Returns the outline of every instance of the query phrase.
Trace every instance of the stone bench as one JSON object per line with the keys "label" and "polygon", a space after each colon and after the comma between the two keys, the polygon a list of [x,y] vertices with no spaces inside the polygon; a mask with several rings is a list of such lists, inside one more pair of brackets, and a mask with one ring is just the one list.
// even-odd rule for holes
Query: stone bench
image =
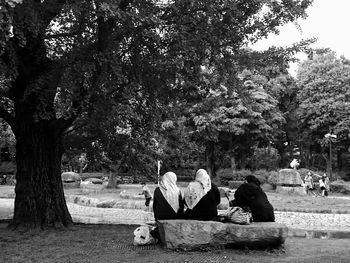
{"label": "stone bench", "polygon": [[288,229],[286,225],[273,222],[265,222],[253,223],[249,225],[242,225],[230,223],[224,223],[212,221],[182,220],[161,220],[157,222],[162,243],[168,248],[173,249],[197,249],[205,247],[247,247],[253,249],[278,248],[283,245],[288,235]]}

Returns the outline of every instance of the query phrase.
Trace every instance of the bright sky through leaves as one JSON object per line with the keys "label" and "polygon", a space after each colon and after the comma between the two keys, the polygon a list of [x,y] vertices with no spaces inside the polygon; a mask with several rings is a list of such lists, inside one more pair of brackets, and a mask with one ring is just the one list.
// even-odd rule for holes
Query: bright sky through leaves
{"label": "bright sky through leaves", "polygon": [[[258,50],[262,50],[266,49],[270,46],[285,46],[290,45],[294,42],[304,39],[314,37],[318,38],[318,42],[313,47],[327,48],[328,47],[337,53],[337,55],[343,55],[350,60],[350,38],[346,29],[350,22],[349,10],[350,10],[350,0],[314,0],[313,5],[307,9],[308,17],[304,20],[300,20],[297,22],[301,25],[302,32],[298,31],[297,27],[291,23],[288,24],[281,28],[279,35],[270,35],[269,38],[259,41],[253,48]],[[291,71],[295,70],[296,65],[291,65]],[[300,55],[299,58],[304,60],[304,56]]]}

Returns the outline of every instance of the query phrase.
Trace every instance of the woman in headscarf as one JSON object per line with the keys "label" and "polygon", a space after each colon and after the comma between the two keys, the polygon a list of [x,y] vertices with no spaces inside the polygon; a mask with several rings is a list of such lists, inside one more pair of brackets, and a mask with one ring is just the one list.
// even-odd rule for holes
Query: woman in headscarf
{"label": "woman in headscarf", "polygon": [[230,206],[248,207],[251,210],[254,223],[255,222],[275,222],[274,210],[267,197],[265,193],[260,186],[260,182],[254,175],[250,175],[245,178],[245,183],[239,186],[235,192],[234,197],[236,198],[230,202]]}
{"label": "woman in headscarf", "polygon": [[156,188],[154,192],[153,208],[155,220],[178,219],[183,217],[184,204],[180,189],[176,186],[177,178],[176,174],[172,172],[167,172],[162,176],[161,181],[159,187]]}
{"label": "woman in headscarf", "polygon": [[185,218],[190,219],[200,220],[207,221],[211,220],[218,215],[217,207],[220,203],[220,193],[216,185],[212,183],[210,177],[207,172],[203,169],[199,169],[196,173],[195,181],[190,183],[186,189],[184,194],[185,198],[185,202],[187,209],[185,212]]}

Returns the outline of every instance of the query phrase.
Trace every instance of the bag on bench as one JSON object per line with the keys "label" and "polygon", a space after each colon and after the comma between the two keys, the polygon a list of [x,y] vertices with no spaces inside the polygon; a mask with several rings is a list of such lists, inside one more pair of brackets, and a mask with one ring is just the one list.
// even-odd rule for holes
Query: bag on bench
{"label": "bag on bench", "polygon": [[251,212],[247,209],[244,209],[240,207],[234,206],[236,207],[229,207],[228,209],[222,216],[227,219],[227,222],[229,222],[237,224],[247,225],[251,223],[252,221],[252,216]]}

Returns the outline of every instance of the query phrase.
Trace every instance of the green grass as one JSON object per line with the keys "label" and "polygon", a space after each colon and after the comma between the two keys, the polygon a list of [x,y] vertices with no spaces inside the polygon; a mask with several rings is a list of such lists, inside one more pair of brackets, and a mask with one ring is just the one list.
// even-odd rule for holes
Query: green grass
{"label": "green grass", "polygon": [[147,247],[136,247],[132,246],[133,236],[133,231],[137,226],[117,225],[77,225],[67,230],[51,230],[27,232],[23,233],[7,229],[5,224],[0,224],[0,241],[1,247],[0,262],[5,263],[16,262],[14,263],[48,262],[52,263],[61,262],[87,263],[92,262],[129,262],[133,263],[158,262],[241,262],[249,263],[256,262],[347,262],[350,255],[350,240],[344,239],[325,240],[319,239],[287,238],[284,249],[268,251],[240,250],[234,249],[199,251],[186,252],[182,251],[172,251],[164,248],[159,245]]}

